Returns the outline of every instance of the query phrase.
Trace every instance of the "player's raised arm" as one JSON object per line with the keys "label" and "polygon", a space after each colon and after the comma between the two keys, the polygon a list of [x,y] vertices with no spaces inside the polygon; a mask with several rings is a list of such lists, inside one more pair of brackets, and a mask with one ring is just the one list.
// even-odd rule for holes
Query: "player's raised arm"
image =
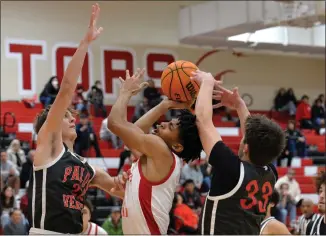
{"label": "player's raised arm", "polygon": [[212,101],[213,95],[212,97],[214,86],[216,81],[210,73],[203,72],[198,70],[194,75],[194,79],[200,80],[201,84],[199,92],[196,103],[195,112],[197,119],[197,124],[199,131],[199,133],[204,150],[207,155],[210,155],[212,149],[217,142],[222,140],[220,135],[216,129],[213,123],[212,119],[213,111]]}
{"label": "player's raised arm", "polygon": [[50,109],[46,120],[39,132],[38,137],[37,143],[41,144],[45,142],[53,141],[52,135],[55,134],[55,140],[62,145],[61,128],[62,120],[66,114],[67,110],[71,103],[74,91],[75,91],[79,74],[80,74],[89,45],[94,40],[101,34],[102,28],[97,28],[96,23],[100,13],[100,9],[98,4],[92,5],[92,13],[89,24],[87,32],[84,38],[80,43],[67,68],[64,74],[61,84],[60,89],[54,102]]}
{"label": "player's raised arm", "polygon": [[[138,93],[141,89],[147,85],[147,83],[141,83],[139,78],[143,76],[144,70],[138,69],[136,73],[131,78],[127,70],[126,76],[126,80],[122,80],[120,77],[122,84],[118,98],[112,108],[109,116],[108,117],[108,129],[121,138],[125,144],[129,149],[134,149],[144,154],[148,157],[158,157],[163,156],[170,155],[169,149],[162,139],[154,135],[146,134],[142,129],[126,120],[127,106],[129,101],[132,96]],[[155,146],[155,148],[151,147]]]}

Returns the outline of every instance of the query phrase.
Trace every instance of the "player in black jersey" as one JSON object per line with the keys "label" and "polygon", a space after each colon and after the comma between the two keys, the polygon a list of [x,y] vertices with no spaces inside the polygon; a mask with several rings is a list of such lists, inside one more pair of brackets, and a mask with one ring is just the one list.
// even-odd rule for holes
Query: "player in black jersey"
{"label": "player in black jersey", "polygon": [[30,234],[55,234],[53,233],[77,234],[81,233],[83,228],[82,213],[85,195],[90,185],[96,186],[104,190],[108,191],[117,186],[117,178],[113,178],[100,168],[95,168],[91,166],[81,157],[73,153],[73,147],[76,136],[75,121],[72,111],[68,109],[71,102],[89,45],[94,40],[100,35],[102,28],[97,28],[96,24],[100,11],[98,4],[92,6],[92,13],[89,26],[86,34],[72,58],[64,75],[59,92],[52,106],[45,109],[37,116],[35,123],[35,130],[38,135],[37,142],[37,148],[35,153],[33,171],[29,181],[29,222],[31,226]]}
{"label": "player in black jersey", "polygon": [[[279,156],[283,149],[285,144],[284,132],[278,124],[269,119],[264,116],[250,114],[244,102],[238,94],[237,88],[230,91],[222,87],[220,83],[214,80],[213,76],[209,73],[198,71],[194,74],[192,79],[201,84],[195,110],[197,118],[197,123],[201,140],[206,154],[209,155],[209,163],[213,166],[211,188],[206,200],[202,213],[200,226],[202,234],[253,234],[258,235],[260,231],[260,225],[266,214],[266,208],[273,191],[276,180],[276,170],[270,163]],[[240,144],[239,152],[239,156],[235,155],[228,146],[225,145],[219,133],[212,122],[212,97],[213,89],[215,89],[213,98],[222,101],[213,107],[226,106],[232,109],[236,109],[240,120],[243,138]]]}
{"label": "player in black jersey", "polygon": [[266,215],[264,219],[261,224],[260,233],[260,235],[291,235],[291,234],[285,225],[281,222],[277,220],[272,216],[272,212],[276,207],[280,199],[279,193],[275,190],[274,190],[266,210]]}
{"label": "player in black jersey", "polygon": [[306,235],[326,235],[326,209],[325,205],[326,199],[326,172],[321,172],[316,181],[317,189],[319,194],[318,211],[322,214],[313,221],[310,221],[307,227],[306,231]]}

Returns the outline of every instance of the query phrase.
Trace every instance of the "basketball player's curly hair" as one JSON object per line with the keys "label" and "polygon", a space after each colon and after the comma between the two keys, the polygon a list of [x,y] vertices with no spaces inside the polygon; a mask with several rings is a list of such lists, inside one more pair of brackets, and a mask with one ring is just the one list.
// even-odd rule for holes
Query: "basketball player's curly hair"
{"label": "basketball player's curly hair", "polygon": [[179,122],[179,137],[181,141],[183,146],[183,150],[181,153],[177,153],[178,156],[182,159],[187,162],[195,160],[199,158],[201,153],[203,149],[198,130],[196,123],[196,116],[191,113],[190,111],[186,110],[181,110],[180,113],[177,118],[178,118]]}
{"label": "basketball player's curly hair", "polygon": [[248,117],[245,123],[245,131],[244,144],[248,144],[249,154],[250,161],[254,164],[260,166],[264,166],[270,163],[275,159],[280,156],[285,147],[285,134],[281,127],[275,122],[263,115],[255,114]]}
{"label": "basketball player's curly hair", "polygon": [[[45,122],[46,120],[51,107],[51,105],[48,106],[40,112],[37,115],[34,121],[34,130],[37,135],[38,133]],[[67,111],[68,111],[73,115],[77,115],[78,113],[77,111],[71,108],[68,108]]]}
{"label": "basketball player's curly hair", "polygon": [[316,188],[317,192],[319,192],[321,187],[321,185],[325,184],[326,186],[326,173],[325,171],[321,171],[317,177],[316,180]]}

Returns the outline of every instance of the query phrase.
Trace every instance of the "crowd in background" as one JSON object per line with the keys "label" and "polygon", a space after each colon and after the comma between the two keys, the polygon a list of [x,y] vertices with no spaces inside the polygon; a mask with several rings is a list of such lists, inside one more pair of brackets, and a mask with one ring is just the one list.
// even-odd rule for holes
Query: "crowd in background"
{"label": "crowd in background", "polygon": [[309,100],[309,96],[303,95],[299,101],[297,99],[292,88],[290,88],[286,91],[284,88],[280,88],[274,100],[274,110],[288,112],[292,119],[296,121],[295,125],[302,129],[315,129],[318,134],[325,134],[325,95],[321,94],[315,98],[313,104],[311,105]]}
{"label": "crowd in background", "polygon": [[[20,190],[28,188],[28,180],[32,170],[35,151],[30,149],[27,153],[21,148],[20,141],[14,139],[7,150],[1,150],[1,225],[4,234],[27,234],[28,226],[28,197],[26,192],[18,198]],[[170,233],[197,234],[200,213],[203,205],[203,200],[210,188],[211,181],[210,176],[211,168],[206,157],[204,156],[199,160],[189,163],[185,163],[182,169],[180,180],[180,185],[175,195],[171,212]],[[288,112],[292,119],[288,123],[286,130],[287,144],[285,150],[275,164],[281,166],[282,159],[287,159],[287,167],[291,166],[292,158],[296,156],[307,157],[307,146],[305,138],[300,129],[315,129],[318,134],[323,134],[325,126],[325,100],[324,95],[318,95],[311,108],[308,96],[304,95],[299,102],[296,98],[293,89],[286,90],[281,87],[274,101],[274,110]],[[71,103],[80,115],[76,127],[77,137],[74,148],[76,153],[82,156],[93,146],[97,157],[103,157],[99,147],[98,138],[107,142],[115,149],[123,149],[124,146],[122,140],[107,129],[107,112],[104,103],[104,96],[100,81],[96,81],[89,92],[84,91],[82,85],[78,85]],[[283,223],[294,226],[296,221],[296,207],[311,205],[311,201],[301,199],[301,192],[298,182],[294,179],[295,174],[293,169],[289,169],[287,175],[280,178],[277,182],[275,187],[279,194],[280,200],[274,213],[275,217]],[[137,104],[132,120],[133,123],[163,99],[160,92],[154,85],[153,81],[149,79],[149,85],[144,91],[142,102]],[[122,234],[121,216],[119,202],[117,200],[116,206],[112,208],[111,213],[103,223],[102,228],[107,234]],[[44,107],[52,104],[59,90],[60,85],[57,77],[53,75],[45,86],[39,98]],[[120,157],[119,172],[128,170],[136,158],[130,150],[122,150]],[[98,117],[103,117],[102,125],[99,134],[95,133],[90,117],[91,113]],[[238,122],[228,109],[225,113],[224,121]],[[84,230],[91,226],[89,222],[91,218],[85,216]],[[166,114],[166,119],[170,119],[176,115],[176,110]],[[93,209],[90,203],[85,205],[90,216]],[[302,214],[307,214],[312,210],[307,206]]]}

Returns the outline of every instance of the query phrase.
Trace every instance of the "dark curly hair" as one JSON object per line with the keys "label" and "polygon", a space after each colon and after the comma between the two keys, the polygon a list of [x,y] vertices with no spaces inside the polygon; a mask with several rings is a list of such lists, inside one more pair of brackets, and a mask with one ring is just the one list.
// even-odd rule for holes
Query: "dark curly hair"
{"label": "dark curly hair", "polygon": [[189,110],[181,110],[180,113],[177,118],[178,118],[179,124],[179,137],[183,146],[183,151],[177,154],[180,158],[187,162],[195,160],[199,158],[201,153],[203,149],[198,130],[196,123],[196,116],[192,114]]}
{"label": "dark curly hair", "polygon": [[317,192],[319,192],[321,185],[325,184],[326,186],[326,173],[325,171],[321,171],[316,179],[316,188]]}
{"label": "dark curly hair", "polygon": [[263,115],[255,114],[248,117],[245,123],[245,132],[244,143],[248,144],[250,161],[254,164],[260,166],[264,166],[270,163],[275,159],[280,156],[285,147],[285,136],[284,132],[280,126],[275,122]]}

